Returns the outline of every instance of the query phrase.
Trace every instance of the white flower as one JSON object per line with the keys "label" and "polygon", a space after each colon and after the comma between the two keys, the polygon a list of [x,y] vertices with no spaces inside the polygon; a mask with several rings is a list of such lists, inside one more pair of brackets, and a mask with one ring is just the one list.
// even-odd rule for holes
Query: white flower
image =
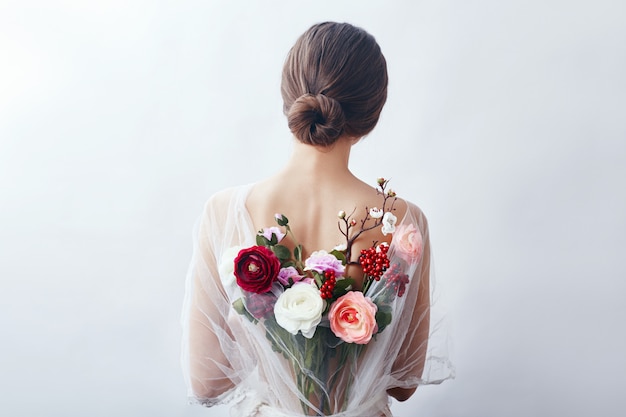
{"label": "white flower", "polygon": [[384,215],[382,222],[382,231],[383,235],[386,235],[395,231],[395,225],[397,221],[397,217],[390,212],[386,212]]}
{"label": "white flower", "polygon": [[309,339],[313,337],[317,325],[321,322],[322,313],[325,308],[325,301],[321,298],[320,293],[315,284],[301,283],[296,283],[292,287],[285,290],[278,298],[274,307],[274,312],[277,323],[291,334],[296,335],[298,331],[302,332],[303,336]]}
{"label": "white flower", "polygon": [[340,219],[344,219],[346,216],[346,212],[344,210],[340,210],[338,213],[338,218]]}
{"label": "white flower", "polygon": [[339,244],[332,249],[335,251],[337,251],[342,252],[347,250],[347,246],[344,242],[344,244]]}
{"label": "white flower", "polygon": [[222,255],[219,267],[219,274],[222,282],[224,286],[229,286],[233,284],[236,280],[234,273],[234,260],[239,253],[239,251],[244,248],[240,246],[234,246],[225,250]]}
{"label": "white flower", "polygon": [[382,209],[379,209],[375,207],[371,209],[370,208],[369,214],[372,218],[377,219],[383,216],[384,213]]}

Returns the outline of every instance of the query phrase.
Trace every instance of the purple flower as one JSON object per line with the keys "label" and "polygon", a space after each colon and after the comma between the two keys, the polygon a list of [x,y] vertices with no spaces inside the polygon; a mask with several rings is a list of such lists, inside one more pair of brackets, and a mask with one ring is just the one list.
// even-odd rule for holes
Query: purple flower
{"label": "purple flower", "polygon": [[267,240],[271,240],[272,238],[272,234],[276,235],[277,241],[279,242],[283,239],[285,235],[279,227],[277,227],[273,226],[273,227],[264,228],[262,231],[262,236],[264,236]]}
{"label": "purple flower", "polygon": [[335,273],[336,279],[344,274],[345,268],[341,261],[337,259],[334,255],[328,253],[324,250],[320,250],[312,253],[309,258],[306,259],[305,264],[305,270],[313,270],[318,272],[323,273],[328,270],[333,270]]}
{"label": "purple flower", "polygon": [[285,286],[291,285],[289,279],[291,278],[292,282],[295,283],[301,281],[304,277],[300,275],[294,267],[290,266],[285,268],[281,268],[278,274],[278,279],[281,284]]}

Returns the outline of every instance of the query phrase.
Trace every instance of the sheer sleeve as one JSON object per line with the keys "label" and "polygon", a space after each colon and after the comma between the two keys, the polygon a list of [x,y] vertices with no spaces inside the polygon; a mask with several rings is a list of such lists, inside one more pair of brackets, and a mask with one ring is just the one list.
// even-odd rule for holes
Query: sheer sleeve
{"label": "sheer sleeve", "polygon": [[188,315],[188,360],[190,395],[201,400],[207,401],[218,397],[232,387],[233,383],[227,376],[227,371],[230,367],[228,361],[223,353],[219,341],[230,338],[230,333],[225,318],[226,314],[219,307],[226,296],[222,287],[218,280],[217,263],[212,243],[209,238],[211,231],[210,225],[211,207],[207,205],[203,215],[199,221],[195,235],[196,247],[190,273],[191,296]]}
{"label": "sheer sleeve", "polygon": [[[209,406],[227,402],[237,386],[245,376],[246,368],[243,362],[253,363],[245,354],[245,350],[240,350],[241,341],[237,340],[237,328],[238,318],[232,314],[232,307],[226,290],[220,278],[220,259],[229,241],[239,240],[238,231],[231,228],[229,232],[225,227],[231,227],[233,222],[227,214],[231,207],[232,191],[227,191],[212,197],[206,204],[202,214],[195,224],[193,236],[194,250],[186,281],[186,292],[182,318],[183,331],[182,366],[188,388],[188,395],[191,401]],[[237,352],[237,356],[228,352]]]}
{"label": "sheer sleeve", "polygon": [[[410,283],[407,293],[407,298],[401,312],[401,319],[406,324],[399,324],[400,329],[407,324],[404,338],[399,334],[397,335],[403,339],[397,356],[394,361],[391,372],[390,389],[397,388],[410,391],[420,385],[438,383],[449,377],[452,377],[454,372],[448,358],[447,345],[447,336],[441,322],[442,306],[436,304],[436,299],[433,295],[434,285],[434,277],[431,273],[431,251],[429,231],[427,219],[416,206],[410,204],[404,224],[400,227],[408,227],[414,224],[421,234],[422,242],[422,249],[419,263],[413,267],[409,264],[407,268],[410,275]],[[407,396],[406,391],[399,396]]]}
{"label": "sheer sleeve", "polygon": [[[434,276],[431,272],[431,253],[429,231],[427,220],[421,210],[409,202],[406,214],[394,232],[388,255],[391,266],[370,293],[374,302],[380,306],[386,306],[385,298],[388,294],[388,282],[395,280],[402,283],[402,289],[396,292],[396,296],[387,308],[391,315],[391,322],[383,331],[376,335],[376,340],[368,346],[362,361],[363,366],[359,371],[359,378],[364,384],[355,389],[367,391],[366,384],[377,385],[400,400],[406,400],[419,385],[437,384],[454,376],[454,368],[449,359],[447,325],[445,321],[445,312],[434,294]],[[367,395],[376,395],[375,391]]]}

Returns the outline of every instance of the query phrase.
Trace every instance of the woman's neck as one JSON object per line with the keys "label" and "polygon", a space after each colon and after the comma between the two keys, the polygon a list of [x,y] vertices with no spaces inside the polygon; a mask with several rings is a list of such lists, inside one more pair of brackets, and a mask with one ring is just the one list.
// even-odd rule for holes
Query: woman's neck
{"label": "woman's neck", "polygon": [[318,147],[304,144],[297,140],[294,140],[294,146],[292,154],[286,166],[282,172],[287,175],[294,175],[305,178],[310,178],[321,183],[329,181],[335,181],[348,178],[354,178],[348,167],[350,152],[353,141],[346,138],[340,138],[337,142],[330,147],[326,148]]}

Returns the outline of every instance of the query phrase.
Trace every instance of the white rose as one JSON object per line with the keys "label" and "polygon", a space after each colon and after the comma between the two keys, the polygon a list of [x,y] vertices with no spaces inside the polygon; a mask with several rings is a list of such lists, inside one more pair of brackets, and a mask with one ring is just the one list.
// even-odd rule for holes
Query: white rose
{"label": "white rose", "polygon": [[234,246],[225,250],[222,255],[219,267],[219,272],[220,278],[224,286],[229,286],[233,284],[236,280],[234,273],[234,260],[237,256],[239,252],[244,247],[238,246]]}
{"label": "white rose", "polygon": [[390,212],[386,212],[384,215],[382,222],[382,231],[383,235],[386,235],[395,231],[395,225],[397,221],[397,217]]}
{"label": "white rose", "polygon": [[274,306],[274,312],[276,320],[279,325],[290,333],[296,335],[300,330],[305,338],[312,338],[316,330],[316,326],[320,323],[325,304],[315,284],[301,283],[296,283],[292,287],[285,290],[278,298]]}

